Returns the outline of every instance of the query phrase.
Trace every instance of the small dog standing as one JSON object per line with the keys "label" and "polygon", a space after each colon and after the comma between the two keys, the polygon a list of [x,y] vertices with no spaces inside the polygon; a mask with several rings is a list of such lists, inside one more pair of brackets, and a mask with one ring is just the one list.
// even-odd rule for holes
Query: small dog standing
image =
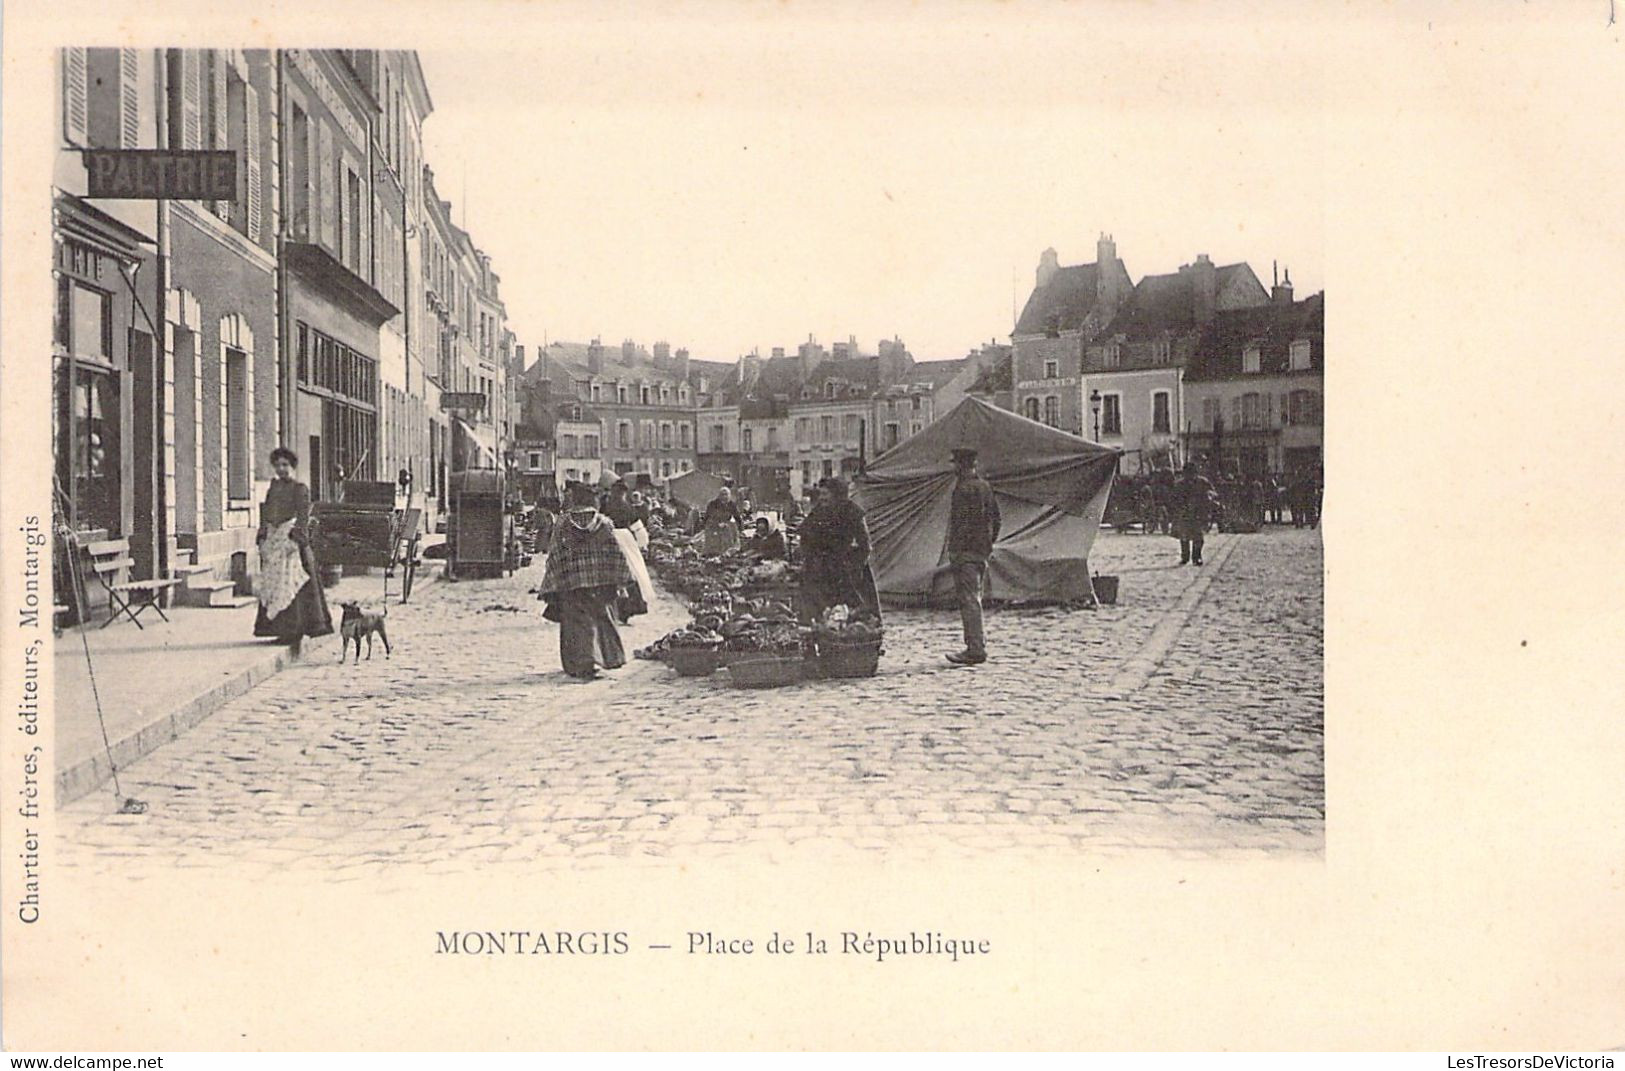
{"label": "small dog standing", "polygon": [[372,658],[373,636],[375,632],[385,645],[387,658],[392,653],[385,625],[387,607],[376,613],[364,612],[356,601],[340,603],[343,612],[340,628],[342,642],[340,662],[343,662],[352,641],[355,645],[355,663],[359,663],[362,637],[367,639],[368,659]]}

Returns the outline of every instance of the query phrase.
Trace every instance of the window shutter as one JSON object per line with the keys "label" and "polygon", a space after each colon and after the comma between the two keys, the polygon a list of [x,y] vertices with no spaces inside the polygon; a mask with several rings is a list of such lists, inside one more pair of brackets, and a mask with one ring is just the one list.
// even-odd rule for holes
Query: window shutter
{"label": "window shutter", "polygon": [[1266,391],[1261,396],[1261,409],[1262,427],[1272,427],[1274,422],[1272,409],[1273,411],[1274,396]]}
{"label": "window shutter", "polygon": [[333,197],[336,182],[334,148],[331,128],[323,121],[320,125],[320,151],[318,159],[318,185],[322,216],[320,233],[322,243],[336,252],[339,248],[336,238],[336,224]]}
{"label": "window shutter", "polygon": [[1279,421],[1281,426],[1288,426],[1290,423],[1291,408],[1290,410],[1290,393],[1283,392],[1279,396]]}
{"label": "window shutter", "polygon": [[250,241],[256,243],[260,242],[262,208],[261,201],[260,147],[260,117],[255,88],[250,84],[244,83],[245,121],[246,196],[244,202],[247,235]]}
{"label": "window shutter", "polygon": [[134,49],[119,49],[119,94],[121,146],[125,148],[135,148],[139,146],[140,126],[138,87],[139,73],[138,52]]}
{"label": "window shutter", "polygon": [[1241,427],[1242,404],[1242,400],[1239,395],[1231,398],[1231,414],[1230,425],[1233,429]]}
{"label": "window shutter", "polygon": [[[211,123],[210,138],[210,148],[222,150],[229,148],[227,61],[227,54],[217,50],[208,52],[210,71],[209,91]],[[232,202],[227,200],[215,200],[212,205],[212,211],[221,219],[230,221]]]}
{"label": "window shutter", "polygon": [[187,48],[183,53],[183,84],[182,88],[183,102],[182,111],[184,148],[189,150],[202,148],[203,142],[201,116],[202,88],[201,51]]}
{"label": "window shutter", "polygon": [[63,131],[65,139],[71,144],[81,146],[88,144],[88,53],[86,48],[64,48],[62,52],[63,74]]}
{"label": "window shutter", "polygon": [[318,134],[318,117],[313,113],[308,113],[306,127],[306,162],[304,179],[306,186],[306,216],[302,240],[312,243],[320,242],[320,220],[322,207],[319,198],[319,184],[320,160]]}

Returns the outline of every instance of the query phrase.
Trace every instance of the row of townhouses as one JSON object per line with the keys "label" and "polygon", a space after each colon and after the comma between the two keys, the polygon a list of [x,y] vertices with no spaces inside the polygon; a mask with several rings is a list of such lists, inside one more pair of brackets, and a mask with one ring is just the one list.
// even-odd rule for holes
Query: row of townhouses
{"label": "row of townhouses", "polygon": [[1093,263],[1062,267],[1053,248],[1042,253],[1033,290],[1014,328],[1012,365],[1002,382],[984,381],[986,390],[1007,392],[1000,402],[1030,418],[1123,450],[1125,473],[1177,464],[1190,457],[1220,455],[1226,464],[1250,474],[1313,471],[1321,466],[1324,355],[1324,293],[1296,300],[1289,273],[1266,290],[1248,263],[1216,265],[1204,254],[1170,274],[1147,275],[1133,285],[1111,237],[1101,236]]}
{"label": "row of townhouses", "polygon": [[801,496],[820,478],[857,473],[865,462],[913,435],[964,397],[980,377],[1009,359],[1010,346],[991,343],[958,360],[916,362],[900,338],[880,341],[875,354],[863,354],[854,336],[827,348],[811,337],[792,354],[776,346],[768,357],[755,352],[731,361],[700,360],[662,341],[647,349],[628,339],[615,349],[595,340],[585,345],[555,341],[542,349],[520,379],[521,420],[515,439],[524,473],[551,476],[556,483],[641,473],[658,482],[698,469],[731,480],[765,502]]}
{"label": "row of townhouses", "polygon": [[1122,471],[1129,474],[1217,455],[1227,467],[1255,475],[1317,470],[1321,465],[1325,295],[1296,300],[1289,274],[1266,289],[1248,263],[1216,265],[1204,254],[1171,273],[1132,278],[1109,236],[1100,237],[1094,263],[1062,267],[1055,249],[1042,253],[1032,290],[1007,345],[994,340],[955,360],[916,361],[899,338],[881,341],[872,355],[861,352],[855,337],[826,348],[811,337],[792,353],[782,347],[724,362],[695,360],[668,345],[551,343],[522,376],[524,424],[519,433],[527,470],[561,483],[637,472],[658,481],[699,468],[751,488],[760,502],[799,496],[825,475],[849,476],[973,394],[1046,424],[1123,450]]}
{"label": "row of townhouses", "polygon": [[[316,498],[335,499],[344,479],[391,481],[434,521],[452,471],[499,465],[516,416],[509,378],[515,347],[491,261],[455,221],[424,159],[422,128],[434,105],[416,54],[411,51],[62,49],[57,87],[61,143],[54,162],[54,444],[59,511],[76,530],[129,539],[135,578],[186,576],[181,600],[226,606],[251,590],[258,507],[272,474],[267,455],[280,444],[293,448]],[[235,195],[221,200],[90,199],[85,149],[226,150],[237,157]]]}

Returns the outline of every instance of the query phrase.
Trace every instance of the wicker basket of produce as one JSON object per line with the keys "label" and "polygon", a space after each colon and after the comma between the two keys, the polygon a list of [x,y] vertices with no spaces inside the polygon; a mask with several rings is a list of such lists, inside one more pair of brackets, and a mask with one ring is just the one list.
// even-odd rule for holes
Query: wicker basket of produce
{"label": "wicker basket of produce", "polygon": [[820,668],[825,676],[832,678],[857,678],[874,676],[878,670],[879,659],[883,649],[882,640],[878,635],[871,638],[855,639],[843,639],[825,638],[818,640],[818,659]]}
{"label": "wicker basket of produce", "polygon": [[804,657],[799,653],[791,655],[740,652],[726,665],[734,688],[767,688],[787,686],[802,680]]}
{"label": "wicker basket of produce", "polygon": [[711,675],[721,664],[721,652],[715,648],[703,647],[671,647],[665,654],[665,662],[674,669],[679,677],[702,677]]}

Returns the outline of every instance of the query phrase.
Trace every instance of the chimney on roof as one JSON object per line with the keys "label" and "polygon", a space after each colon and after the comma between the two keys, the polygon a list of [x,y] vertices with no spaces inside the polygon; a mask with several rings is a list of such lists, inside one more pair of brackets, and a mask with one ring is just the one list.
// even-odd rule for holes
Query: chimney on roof
{"label": "chimney on roof", "polygon": [[821,346],[815,342],[813,335],[809,334],[808,341],[798,346],[798,369],[799,377],[803,380],[809,378],[822,360],[824,355]]}
{"label": "chimney on roof", "polygon": [[1208,255],[1204,253],[1198,255],[1194,263],[1181,266],[1180,273],[1190,276],[1191,280],[1193,315],[1198,324],[1207,324],[1212,318],[1216,309],[1217,295],[1216,270]]}
{"label": "chimney on roof", "polygon": [[1036,288],[1042,289],[1048,286],[1059,269],[1058,255],[1055,249],[1052,247],[1045,249],[1041,255],[1036,274]]}
{"label": "chimney on roof", "polygon": [[621,346],[621,356],[623,363],[631,364],[635,361],[637,353],[637,348],[635,342],[629,338],[624,340]]}
{"label": "chimney on roof", "polygon": [[1279,306],[1289,306],[1293,304],[1294,298],[1294,292],[1290,277],[1290,271],[1287,269],[1283,280],[1272,287],[1272,304]]}
{"label": "chimney on roof", "polygon": [[1096,303],[1104,319],[1109,319],[1127,297],[1126,271],[1121,270],[1114,239],[1111,235],[1102,233],[1097,242],[1096,273]]}
{"label": "chimney on roof", "polygon": [[688,348],[679,348],[671,362],[672,369],[677,376],[685,380],[689,377],[690,369],[690,354]]}
{"label": "chimney on roof", "polygon": [[652,360],[656,368],[666,368],[670,363],[670,353],[671,349],[669,343],[665,341],[657,341],[652,348]]}
{"label": "chimney on roof", "polygon": [[599,337],[595,337],[588,346],[587,360],[589,373],[596,374],[602,373],[604,360],[604,348]]}
{"label": "chimney on roof", "polygon": [[772,359],[782,359],[785,355],[785,351],[784,347],[772,347],[771,354]]}

